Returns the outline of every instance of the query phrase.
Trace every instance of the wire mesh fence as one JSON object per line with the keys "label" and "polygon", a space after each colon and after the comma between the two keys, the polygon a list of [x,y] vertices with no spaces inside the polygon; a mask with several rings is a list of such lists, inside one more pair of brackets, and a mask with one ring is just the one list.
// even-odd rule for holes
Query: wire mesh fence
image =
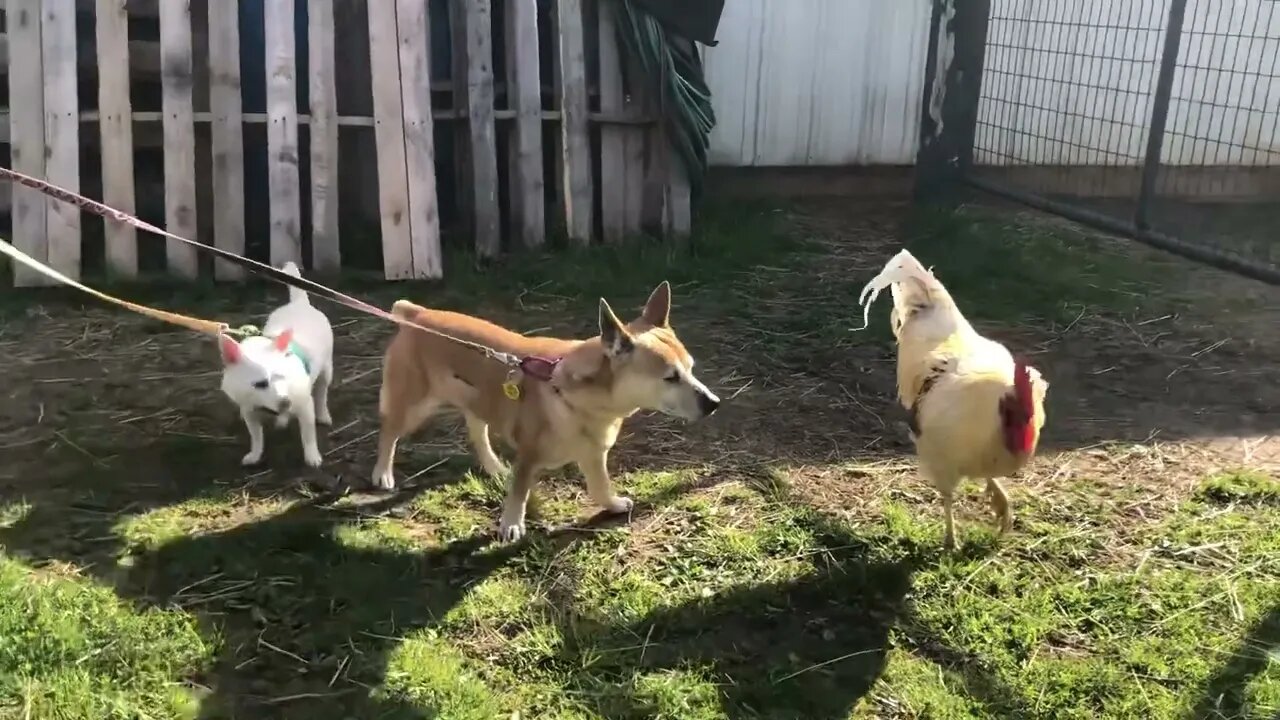
{"label": "wire mesh fence", "polygon": [[981,17],[952,21],[939,31],[952,33],[957,48],[976,44],[974,96],[953,101],[973,103],[971,124],[961,142],[959,177],[979,187],[1270,282],[1280,283],[1280,245],[1270,232],[1280,216],[1275,201],[1280,197],[1280,3],[1273,0],[1088,0],[1054,3],[1024,0],[989,0],[967,6]]}

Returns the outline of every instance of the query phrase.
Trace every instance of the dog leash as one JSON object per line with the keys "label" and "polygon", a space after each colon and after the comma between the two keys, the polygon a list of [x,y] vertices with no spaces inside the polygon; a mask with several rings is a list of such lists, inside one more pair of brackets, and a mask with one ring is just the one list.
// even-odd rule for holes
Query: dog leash
{"label": "dog leash", "polygon": [[229,331],[229,326],[225,323],[198,318],[158,309],[121,299],[90,287],[68,277],[31,257],[5,240],[0,239],[0,252],[36,271],[62,283],[105,301],[125,308],[139,314],[201,333],[215,335]]}
{"label": "dog leash", "polygon": [[[520,396],[519,379],[525,375],[548,382],[560,360],[535,356],[522,357],[454,336],[396,316],[385,310],[305,278],[293,276],[276,268],[229,251],[176,235],[129,214],[48,182],[1,166],[0,176],[54,198],[74,205],[89,213],[129,225],[141,230],[183,243],[243,267],[247,270],[363,313],[437,336],[476,351],[508,367],[510,371],[503,385],[504,393],[513,400]],[[189,317],[136,304],[102,293],[71,279],[4,242],[0,251],[51,278],[99,298],[148,317],[209,334],[216,334],[232,331],[226,324]]]}

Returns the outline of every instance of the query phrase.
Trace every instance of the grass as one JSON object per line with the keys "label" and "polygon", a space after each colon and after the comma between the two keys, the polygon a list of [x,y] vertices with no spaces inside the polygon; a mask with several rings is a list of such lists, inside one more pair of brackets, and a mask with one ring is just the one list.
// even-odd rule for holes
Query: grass
{"label": "grass", "polygon": [[[879,307],[873,332],[857,333],[856,291],[897,246],[883,210],[761,206],[714,211],[690,249],[643,244],[530,257],[481,272],[456,259],[447,284],[352,288],[387,305],[397,294],[502,318],[521,328],[589,333],[599,294],[624,313],[662,277],[676,285],[675,324],[698,358],[701,376],[736,397],[713,422],[685,428],[653,417],[634,420],[611,461],[617,484],[638,502],[630,520],[594,520],[574,473],[544,482],[539,520],[525,542],[502,546],[491,539],[500,490],[470,466],[449,420],[404,448],[401,473],[425,472],[396,496],[330,493],[339,479],[364,477],[372,450],[370,409],[384,327],[336,314],[345,383],[335,390],[335,427],[323,478],[299,473],[293,440],[268,440],[269,470],[246,474],[236,465],[243,441],[204,377],[174,377],[174,362],[212,363],[179,335],[93,307],[59,324],[69,296],[49,292],[8,302],[0,346],[13,349],[20,384],[0,431],[0,717],[31,718],[652,718],[1271,718],[1280,709],[1280,482],[1266,468],[1211,455],[1206,436],[1245,432],[1209,423],[1240,403],[1234,382],[1264,387],[1275,378],[1253,374],[1259,358],[1189,354],[1218,339],[1192,317],[1195,270],[1054,224],[982,209],[917,217],[907,229],[909,247],[936,270],[976,323],[1037,351],[1063,399],[1051,408],[1051,448],[1011,489],[1018,518],[1013,534],[998,538],[976,497],[961,502],[959,553],[940,551],[940,509],[911,470],[908,448],[882,415],[892,404],[892,350]],[[1164,398],[1173,367],[1206,399],[1197,435],[1151,434],[1133,397]],[[261,310],[256,290],[229,301],[201,288],[170,298],[171,304],[215,314]],[[1160,340],[1138,332],[1142,319],[1187,315]],[[116,371],[164,376],[145,394],[113,378]],[[1132,368],[1124,385],[1103,382],[1111,365]]]}

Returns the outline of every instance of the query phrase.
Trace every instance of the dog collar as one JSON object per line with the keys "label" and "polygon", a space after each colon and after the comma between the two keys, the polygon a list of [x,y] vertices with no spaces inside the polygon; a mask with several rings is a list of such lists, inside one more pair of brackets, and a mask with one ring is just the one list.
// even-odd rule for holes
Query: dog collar
{"label": "dog collar", "polygon": [[307,354],[296,341],[290,341],[286,349],[286,354],[295,356],[299,359],[308,375],[310,375],[311,367]]}

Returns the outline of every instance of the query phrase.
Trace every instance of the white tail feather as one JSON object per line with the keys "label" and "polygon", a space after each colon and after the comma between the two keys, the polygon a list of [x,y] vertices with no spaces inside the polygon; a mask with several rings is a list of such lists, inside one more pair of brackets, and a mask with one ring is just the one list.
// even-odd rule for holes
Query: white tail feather
{"label": "white tail feather", "polygon": [[[308,294],[304,291],[293,286],[289,286],[289,301],[293,303],[297,302],[309,304]],[[281,271],[294,277],[301,278],[300,270],[296,263],[292,261],[288,261],[281,267]]]}
{"label": "white tail feather", "polygon": [[945,296],[945,290],[928,269],[927,269],[910,253],[905,248],[888,261],[880,273],[866,284],[860,293],[859,301],[864,313],[864,326],[855,330],[865,330],[869,325],[869,310],[884,288],[891,288],[896,306],[904,302],[912,292],[898,293],[899,285],[913,279],[918,288],[931,295],[933,290],[940,289]]}

